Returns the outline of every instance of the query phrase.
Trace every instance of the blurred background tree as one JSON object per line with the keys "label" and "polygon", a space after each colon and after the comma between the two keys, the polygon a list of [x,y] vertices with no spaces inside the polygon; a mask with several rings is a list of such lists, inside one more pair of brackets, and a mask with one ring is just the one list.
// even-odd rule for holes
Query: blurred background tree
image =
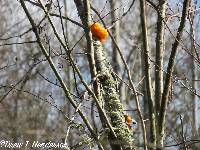
{"label": "blurred background tree", "polygon": [[[71,149],[98,149],[98,144],[90,134],[85,124],[77,110],[71,104],[63,91],[62,86],[49,65],[36,41],[34,30],[30,24],[19,1],[13,1],[5,0],[0,2],[0,17],[1,21],[0,28],[0,110],[0,140],[8,140],[14,142],[27,141],[25,140],[47,142],[47,141],[62,142],[66,142]],[[145,54],[144,34],[141,16],[141,1],[103,0],[101,1],[95,0],[89,1],[93,9],[91,12],[91,22],[98,22],[102,24],[102,20],[115,39],[128,65],[132,81],[136,89],[138,96],[134,95],[126,69],[114,42],[112,38],[108,38],[103,44],[109,62],[118,81],[120,100],[124,108],[124,114],[129,114],[139,123],[133,126],[133,131],[131,131],[136,149],[145,149],[139,108],[146,127],[147,141],[147,145],[148,149],[156,149],[152,143],[152,137],[150,133],[152,132],[149,108],[149,97],[146,91],[150,90],[152,95],[153,107],[156,116],[156,125],[159,124],[160,106],[161,101],[166,78],[168,64],[179,26],[182,17],[184,8],[183,1],[165,0],[160,1],[150,0],[144,1],[146,22],[145,26],[147,31],[148,53],[147,60],[149,64],[148,70],[151,83],[147,88],[147,77],[145,73]],[[163,146],[166,149],[198,149],[200,140],[200,133],[199,129],[200,123],[199,119],[200,75],[199,71],[200,33],[199,2],[196,0],[190,0],[186,13],[185,24],[182,35],[178,43],[174,69],[170,79],[169,93],[167,103],[165,131],[165,136]],[[49,21],[46,16],[39,2],[34,0],[25,0],[26,5],[37,26],[37,30],[44,46],[48,50],[48,54],[51,56],[56,68],[70,91],[72,97],[94,129],[96,134],[100,136],[101,143],[106,150],[111,148],[108,142],[107,135],[104,130],[104,123],[100,118],[101,113],[96,105],[92,96],[86,87],[85,87],[62,45],[57,39]],[[44,0],[43,3],[49,11],[52,20],[59,35],[70,50],[70,53],[83,78],[91,88],[94,83],[96,78],[90,72],[91,68],[88,58],[87,52],[88,48],[85,29],[86,27],[78,14],[76,0],[51,0]],[[138,109],[136,98],[137,96],[140,104]],[[98,12],[102,18],[101,21],[98,15],[94,10]],[[157,133],[157,141],[160,138]],[[181,122],[180,115],[183,117]],[[158,132],[157,126],[155,132]],[[158,37],[161,32],[160,39]]]}

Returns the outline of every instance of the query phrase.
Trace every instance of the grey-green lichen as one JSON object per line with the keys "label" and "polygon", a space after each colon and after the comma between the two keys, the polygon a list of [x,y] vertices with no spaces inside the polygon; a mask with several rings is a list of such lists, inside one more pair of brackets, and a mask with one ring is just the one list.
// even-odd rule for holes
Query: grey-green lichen
{"label": "grey-green lichen", "polygon": [[94,50],[95,61],[95,65],[97,69],[98,75],[98,79],[101,85],[102,97],[103,97],[104,105],[106,112],[109,117],[114,130],[117,136],[117,140],[112,139],[112,144],[116,145],[120,144],[125,150],[126,148],[124,147],[130,147],[126,149],[131,149],[132,143],[133,145],[133,140],[132,133],[127,126],[124,120],[124,111],[123,106],[121,103],[119,93],[117,88],[116,88],[118,83],[113,75],[112,68],[106,57],[105,51],[102,46],[102,44],[98,41],[94,41],[94,45],[95,51]]}

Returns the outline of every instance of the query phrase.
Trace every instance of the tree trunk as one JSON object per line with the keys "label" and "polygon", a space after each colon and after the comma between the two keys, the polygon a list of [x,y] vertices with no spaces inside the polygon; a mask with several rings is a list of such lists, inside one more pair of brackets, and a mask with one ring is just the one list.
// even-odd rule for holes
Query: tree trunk
{"label": "tree trunk", "polygon": [[[113,71],[106,57],[105,50],[103,47],[101,42],[97,40],[90,41],[90,40],[86,35],[87,42],[93,43],[94,45],[94,54],[95,66],[97,73],[97,80],[100,82],[101,86],[101,91],[103,106],[105,108],[106,112],[107,115],[110,120],[112,127],[114,131],[115,135],[114,136],[112,132],[109,132],[108,139],[113,150],[127,149],[126,150],[132,149],[133,145],[133,139],[132,134],[124,121],[124,110],[122,105],[120,101],[120,96],[116,87],[117,83],[117,82],[114,76]],[[85,27],[89,27],[88,19],[87,15],[90,15],[90,10],[85,10],[87,9],[85,8],[90,9],[89,6],[84,6],[88,4],[88,0],[84,0],[84,2],[80,0],[74,0],[75,4],[76,4],[79,15]],[[87,28],[85,31],[87,35],[88,33]],[[102,119],[100,119],[104,122],[106,120]],[[101,110],[99,113],[100,113],[101,116]]]}
{"label": "tree trunk", "polygon": [[162,94],[163,90],[163,61],[164,45],[165,41],[164,40],[164,28],[165,28],[163,19],[165,18],[166,8],[167,1],[166,0],[163,0],[159,1],[158,11],[157,26],[156,46],[156,56],[155,73],[155,100],[156,118],[156,127],[157,134],[156,141],[156,146],[161,147],[159,146],[163,144],[160,143],[160,136],[158,136],[158,131],[159,125],[158,127],[159,117],[159,113],[161,105]]}
{"label": "tree trunk", "polygon": [[150,128],[150,139],[151,143],[150,145],[151,149],[154,149],[156,145],[156,135],[155,120],[154,103],[153,98],[152,100],[151,82],[151,76],[149,66],[150,65],[149,58],[149,51],[148,40],[147,33],[146,16],[146,5],[145,0],[140,0],[140,9],[141,13],[140,16],[142,29],[143,43],[143,49],[144,65],[145,83],[146,93],[148,97],[148,108],[149,112]]}

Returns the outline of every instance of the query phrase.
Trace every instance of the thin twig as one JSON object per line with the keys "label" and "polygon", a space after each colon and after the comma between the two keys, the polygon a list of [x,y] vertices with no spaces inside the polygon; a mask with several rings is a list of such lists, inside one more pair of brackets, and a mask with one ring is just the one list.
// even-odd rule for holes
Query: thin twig
{"label": "thin twig", "polygon": [[35,41],[30,41],[18,42],[8,43],[0,44],[0,47],[3,46],[18,45],[20,45],[30,43],[37,43],[37,41],[33,40]]}
{"label": "thin twig", "polygon": [[[75,102],[72,98],[68,89],[61,77],[61,76],[57,70],[51,58],[44,47],[42,43],[39,35],[37,30],[34,32],[36,37],[41,50],[48,61],[50,66],[52,69],[56,77],[60,83],[66,96],[74,108],[77,109],[77,106]],[[98,137],[95,132],[91,125],[83,113],[79,108],[78,111],[78,112],[83,121],[86,125],[88,129],[96,141],[97,141],[98,145],[102,145],[101,144],[98,139]],[[34,21],[31,16],[25,4],[24,0],[20,0],[21,5],[24,10],[25,14],[26,12],[27,17],[33,28],[35,28],[35,24]],[[43,6],[40,0],[39,1],[48,17],[49,18],[49,16]],[[55,28],[53,28],[54,30],[55,35],[58,36],[56,32],[55,33]],[[50,23],[52,24],[51,20],[49,19]],[[66,46],[64,45],[63,45],[64,47]]]}

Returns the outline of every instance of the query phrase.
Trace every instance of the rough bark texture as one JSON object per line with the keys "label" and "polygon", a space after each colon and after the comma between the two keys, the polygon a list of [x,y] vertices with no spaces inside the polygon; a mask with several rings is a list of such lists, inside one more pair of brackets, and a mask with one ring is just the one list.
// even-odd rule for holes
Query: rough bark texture
{"label": "rough bark texture", "polygon": [[116,88],[117,82],[114,77],[112,73],[112,69],[108,61],[107,60],[104,49],[103,50],[102,44],[98,41],[94,41],[95,54],[95,58],[96,66],[98,74],[98,78],[102,86],[102,91],[104,104],[106,112],[109,117],[111,121],[111,123],[117,136],[117,140],[115,140],[111,135],[109,140],[111,140],[111,145],[113,149],[117,149],[119,144],[125,149],[131,149],[131,146],[133,142],[131,133],[124,122],[124,115],[123,111],[124,111],[123,107],[120,101],[119,94]]}
{"label": "rough bark texture", "polygon": [[[112,34],[114,37],[117,43],[119,43],[120,39],[120,20],[116,21],[119,16],[118,13],[118,11],[114,11],[119,5],[119,1],[111,0],[109,0],[110,4],[111,14],[111,22],[112,26],[113,24],[115,25],[111,28]],[[122,73],[121,69],[122,65],[121,67],[122,62],[120,60],[120,55],[119,55],[116,47],[114,42],[112,42],[112,62],[113,68],[116,74],[121,75]],[[121,102],[125,101],[126,97],[125,94],[124,90],[125,92],[125,85],[121,83],[118,87],[119,87],[120,94],[120,98]]]}
{"label": "rough bark texture", "polygon": [[[128,127],[124,121],[124,110],[122,105],[120,101],[119,94],[117,88],[117,82],[112,72],[113,72],[111,67],[108,61],[107,60],[105,53],[105,49],[102,47],[102,43],[100,41],[96,40],[91,41],[89,37],[86,37],[87,41],[88,42],[92,42],[94,46],[94,54],[95,68],[97,72],[97,81],[98,79],[101,86],[101,91],[103,105],[106,111],[107,116],[110,120],[112,126],[116,136],[116,138],[111,131],[109,134],[108,139],[113,150],[127,149],[126,150],[132,149],[133,145],[133,139],[132,134],[128,128]],[[88,35],[88,24],[87,19],[88,21],[87,15],[90,15],[85,6],[86,2],[84,3],[83,1],[79,0],[74,0],[75,3],[77,7],[78,13],[81,19],[83,24],[87,27],[85,30],[86,34],[86,36]],[[100,113],[101,116],[101,110],[99,113]],[[90,45],[90,43],[87,44]]]}

